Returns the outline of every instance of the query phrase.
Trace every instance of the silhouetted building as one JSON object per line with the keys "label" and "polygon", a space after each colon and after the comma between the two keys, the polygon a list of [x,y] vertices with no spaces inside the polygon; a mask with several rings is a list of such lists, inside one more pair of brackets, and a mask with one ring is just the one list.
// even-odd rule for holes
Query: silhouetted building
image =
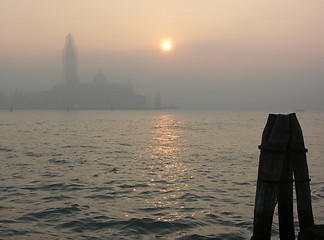
{"label": "silhouetted building", "polygon": [[124,83],[117,83],[109,82],[107,78],[101,70],[100,68],[92,82],[82,83],[78,81],[77,60],[76,47],[72,35],[68,34],[67,36],[63,53],[63,62],[64,82],[54,86],[51,91],[47,91],[28,93],[24,93],[16,91],[12,101],[14,108],[33,108],[66,109],[80,108],[81,109],[142,109],[146,107],[146,99],[144,96],[134,93],[132,84],[128,82]]}
{"label": "silhouetted building", "polygon": [[161,104],[161,98],[158,92],[155,98],[155,106],[154,104],[155,109],[161,109],[162,105]]}
{"label": "silhouetted building", "polygon": [[62,106],[68,105],[73,108],[101,109],[140,109],[145,107],[146,103],[146,99],[144,96],[140,95],[134,93],[132,84],[128,82],[126,83],[112,83],[108,82],[107,78],[100,69],[95,76],[93,82],[87,83],[79,83],[71,88],[65,83],[57,85],[53,88],[54,95],[59,97]]}
{"label": "silhouetted building", "polygon": [[93,83],[97,85],[104,85],[108,83],[107,77],[102,73],[102,72],[100,68],[97,74],[96,74],[94,78]]}

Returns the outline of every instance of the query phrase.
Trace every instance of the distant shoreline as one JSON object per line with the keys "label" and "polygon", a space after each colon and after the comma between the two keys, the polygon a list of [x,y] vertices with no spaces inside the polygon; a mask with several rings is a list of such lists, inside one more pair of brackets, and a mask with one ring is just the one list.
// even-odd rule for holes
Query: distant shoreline
{"label": "distant shoreline", "polygon": [[34,107],[36,108],[31,107],[21,108],[22,107],[17,108],[11,107],[6,108],[4,107],[0,107],[0,110],[16,111],[23,110],[52,110],[67,111],[86,110],[96,110],[113,111],[132,110],[136,111],[139,110],[173,110],[180,109],[176,106],[168,106],[166,107],[156,108],[152,107],[138,108],[98,108],[71,108],[67,109],[61,108],[40,108]]}

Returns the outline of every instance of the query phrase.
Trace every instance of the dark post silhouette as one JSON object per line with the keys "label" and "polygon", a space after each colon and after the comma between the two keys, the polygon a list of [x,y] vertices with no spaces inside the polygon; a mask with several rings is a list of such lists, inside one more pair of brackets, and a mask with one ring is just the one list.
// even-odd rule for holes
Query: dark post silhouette
{"label": "dark post silhouette", "polygon": [[262,141],[259,147],[261,151],[259,165],[259,171],[254,213],[254,224],[253,239],[262,239],[266,240],[271,238],[271,229],[274,211],[277,200],[279,182],[281,175],[281,171],[285,156],[285,150],[287,146],[289,138],[289,118],[285,115],[277,115],[270,114],[262,136]]}
{"label": "dark post silhouette", "polygon": [[[300,229],[299,240],[308,239],[310,235],[306,232],[314,233],[313,229],[319,230],[323,230],[322,226],[315,226],[313,216],[311,202],[310,181],[306,157],[306,151],[302,131],[295,112],[287,115],[277,114],[270,114],[263,132],[261,144],[259,147],[261,152],[259,163],[254,214],[253,235],[251,239],[256,240],[266,240],[271,238],[271,232],[273,216],[276,203],[278,202],[279,228],[280,234],[280,239],[291,240],[295,239],[293,215],[293,182],[295,182],[298,216]],[[319,235],[317,239],[324,239]]]}
{"label": "dark post silhouette", "polygon": [[307,149],[305,149],[304,141],[303,137],[302,130],[298,121],[295,114],[292,114],[290,120],[291,129],[290,152],[290,157],[293,163],[293,169],[295,181],[296,194],[297,200],[297,206],[299,225],[301,231],[307,228],[314,226],[313,214],[312,212],[310,187],[309,183],[310,181],[306,156]]}
{"label": "dark post silhouette", "polygon": [[293,181],[292,164],[291,159],[286,153],[285,160],[283,163],[279,187],[278,198],[278,213],[279,223],[280,235],[280,239],[290,239],[294,240],[295,238],[294,224],[293,211]]}

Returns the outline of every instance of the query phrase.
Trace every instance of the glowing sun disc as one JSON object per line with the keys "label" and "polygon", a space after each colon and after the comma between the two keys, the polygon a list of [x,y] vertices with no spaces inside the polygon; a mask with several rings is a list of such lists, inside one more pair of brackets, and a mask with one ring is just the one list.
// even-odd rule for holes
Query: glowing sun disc
{"label": "glowing sun disc", "polygon": [[163,51],[168,52],[172,50],[173,46],[171,40],[163,40],[161,43],[161,48]]}

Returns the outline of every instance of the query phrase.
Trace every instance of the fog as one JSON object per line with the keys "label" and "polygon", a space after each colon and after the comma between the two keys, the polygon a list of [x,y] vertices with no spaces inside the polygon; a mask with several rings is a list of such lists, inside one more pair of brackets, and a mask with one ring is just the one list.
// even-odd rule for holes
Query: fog
{"label": "fog", "polygon": [[[57,17],[58,21],[56,26],[53,13],[47,9],[48,5],[35,0],[30,2],[31,6],[42,9],[37,16],[42,23],[38,23],[37,28],[32,24],[37,22],[23,3],[5,0],[0,14],[4,14],[0,25],[2,30],[0,34],[3,44],[0,48],[0,94],[9,96],[18,90],[23,92],[49,90],[55,85],[63,82],[63,50],[65,37],[71,31],[78,51],[78,73],[80,82],[91,82],[100,67],[110,82],[132,82],[135,92],[146,96],[149,105],[153,102],[154,97],[159,92],[164,106],[173,105],[184,108],[245,109],[292,109],[323,110],[324,94],[324,43],[324,18],[318,9],[324,5],[319,1],[312,1],[311,6],[303,4],[302,1],[289,1],[285,3],[259,4],[255,1],[246,7],[241,0],[230,4],[220,0],[218,5],[211,1],[198,4],[191,0],[181,11],[182,4],[177,0],[173,5],[169,1],[164,5],[151,3],[144,8],[148,2],[143,0],[132,13],[129,7],[134,7],[129,1],[113,2],[117,14],[107,9],[108,20],[106,27],[103,19],[94,18],[88,20],[97,31],[90,31],[90,26],[85,25],[81,14],[73,12],[78,7],[78,3],[74,1],[64,7],[64,12],[71,13],[71,21],[67,16]],[[156,45],[165,34],[170,34],[176,45],[171,53],[163,53]],[[96,0],[92,4],[81,1],[82,13],[91,5],[90,14],[105,14],[101,8],[106,3]],[[194,11],[195,7],[204,10],[201,15]],[[166,24],[158,24],[165,15]],[[122,14],[122,8],[133,14]],[[134,20],[133,16],[140,16],[140,20]],[[22,18],[14,21],[12,19],[17,16]],[[160,14],[155,20],[154,12]],[[151,19],[155,25],[148,26]],[[46,16],[46,10],[52,18]],[[118,23],[111,25],[117,19]]]}
{"label": "fog", "polygon": [[[83,53],[80,49],[78,57],[80,82],[91,82],[100,67],[106,75],[109,82],[130,82],[134,85],[135,91],[145,95],[150,103],[156,93],[160,93],[164,105],[173,105],[186,108],[196,108],[265,109],[269,108],[276,109],[323,109],[324,96],[322,92],[324,88],[323,78],[324,74],[322,63],[324,62],[322,56],[314,56],[306,58],[293,53],[274,53],[269,50],[266,54],[264,49],[257,49],[252,46],[241,47],[237,45],[219,46],[205,43],[187,47],[190,49],[179,49],[171,56],[161,56],[156,52],[119,52]],[[1,93],[8,95],[13,94],[16,89],[23,91],[36,91],[50,89],[56,84],[63,82],[62,59],[62,51],[58,48],[58,52],[51,55],[29,58],[11,59],[7,58],[1,59]]]}

